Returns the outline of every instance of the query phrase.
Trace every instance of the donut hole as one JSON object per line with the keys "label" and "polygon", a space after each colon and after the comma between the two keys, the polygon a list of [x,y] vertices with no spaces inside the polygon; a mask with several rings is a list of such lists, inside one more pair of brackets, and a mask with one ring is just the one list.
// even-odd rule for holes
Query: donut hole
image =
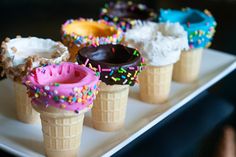
{"label": "donut hole", "polygon": [[106,24],[93,21],[74,21],[70,24],[69,24],[65,27],[65,31],[69,34],[74,34],[82,36],[89,36],[100,37],[104,37],[111,36],[117,33],[114,27],[107,25]]}
{"label": "donut hole", "polygon": [[91,60],[103,63],[116,64],[121,64],[126,63],[132,60],[133,58],[133,52],[132,50],[121,45],[114,45],[108,44],[110,45],[101,45],[97,47],[86,47],[81,49],[80,54],[85,57],[90,59]]}
{"label": "donut hole", "polygon": [[76,83],[80,82],[83,78],[85,78],[87,74],[86,72],[79,69],[75,66],[74,65],[69,63],[64,63],[66,64],[62,64],[55,67],[51,66],[47,66],[46,71],[44,74],[42,72],[38,71],[36,74],[36,78],[38,83],[42,85],[48,85],[51,83],[68,84]]}
{"label": "donut hole", "polygon": [[195,23],[199,23],[205,20],[204,19],[204,18],[197,13],[196,12],[192,12],[188,14],[183,13],[177,14],[176,13],[174,17],[176,18],[173,20],[178,21],[182,24],[191,23],[189,24],[193,23],[191,24]]}
{"label": "donut hole", "polygon": [[68,75],[63,75],[63,77],[52,77],[54,78],[50,81],[48,82],[52,83],[67,84],[77,83],[81,81],[86,75],[87,74],[83,71],[78,71],[76,70],[72,73],[68,71],[67,74]]}

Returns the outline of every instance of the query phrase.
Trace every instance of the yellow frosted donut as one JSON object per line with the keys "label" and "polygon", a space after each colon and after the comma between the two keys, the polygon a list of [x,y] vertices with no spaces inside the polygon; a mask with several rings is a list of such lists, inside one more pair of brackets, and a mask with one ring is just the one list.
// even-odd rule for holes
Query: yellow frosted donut
{"label": "yellow frosted donut", "polygon": [[67,20],[62,26],[62,40],[65,45],[68,46],[70,53],[71,57],[70,58],[71,61],[75,61],[75,57],[79,49],[85,46],[91,45],[96,46],[106,44],[116,44],[120,43],[123,37],[123,33],[121,29],[115,26],[115,24],[104,20],[101,20],[95,21],[91,19],[77,19],[73,20]]}

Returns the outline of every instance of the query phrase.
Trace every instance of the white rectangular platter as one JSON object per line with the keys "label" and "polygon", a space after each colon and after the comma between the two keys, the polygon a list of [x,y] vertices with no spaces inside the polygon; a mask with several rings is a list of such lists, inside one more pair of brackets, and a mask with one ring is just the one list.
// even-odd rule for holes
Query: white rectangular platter
{"label": "white rectangular platter", "polygon": [[[90,115],[88,113],[85,118],[81,145],[79,153],[81,157],[110,156],[125,146],[149,129],[180,108],[199,94],[231,72],[236,68],[236,57],[228,54],[213,50],[206,49],[203,54],[203,58],[200,73],[200,79],[194,83],[190,84],[181,84],[173,82],[172,83],[171,91],[169,99],[165,104],[154,105],[148,104],[139,100],[138,86],[130,88],[125,128],[116,132],[101,132],[96,130],[91,127]],[[41,128],[40,124],[31,125],[22,123],[16,120],[15,116],[14,97],[12,85],[11,81],[7,80],[0,81],[0,148],[20,156],[37,157],[44,156]]]}

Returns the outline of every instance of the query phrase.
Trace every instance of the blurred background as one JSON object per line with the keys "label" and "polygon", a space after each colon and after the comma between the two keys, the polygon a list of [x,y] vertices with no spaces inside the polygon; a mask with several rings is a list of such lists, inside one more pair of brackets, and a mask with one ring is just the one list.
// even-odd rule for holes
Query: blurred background
{"label": "blurred background", "polygon": [[[228,138],[230,139],[234,138],[231,127],[225,127],[226,125],[234,127],[235,117],[234,109],[236,102],[236,87],[235,83],[236,79],[236,73],[235,71],[228,76],[206,91],[179,111],[165,120],[158,126],[156,126],[148,132],[117,153],[115,156],[151,156],[172,157],[188,156],[211,157],[220,156],[219,151],[226,145],[224,140]],[[58,1],[52,0],[0,0],[0,38],[1,42],[6,36],[12,38],[17,35],[25,36],[35,36],[45,38],[51,38],[55,40],[60,40],[60,27],[67,19],[80,17],[97,19],[101,8],[108,1],[102,0],[62,0]],[[137,0],[133,2],[141,2],[146,4],[156,10],[157,13],[160,8],[173,8],[180,9],[184,7],[190,7],[202,10],[206,9],[210,10],[218,23],[213,43],[210,48],[236,55],[236,0],[197,0],[193,1],[187,0],[145,0],[139,1]],[[0,156],[10,156],[1,150]],[[230,151],[236,146],[233,145]],[[232,157],[230,156],[222,155],[226,157]]]}
{"label": "blurred background", "polygon": [[[102,6],[103,8],[105,2],[110,2],[107,0],[62,0],[58,1],[52,0],[0,0],[1,23],[0,28],[1,29],[0,40],[4,39],[6,36],[11,37],[15,37],[15,35],[20,34],[23,36],[35,36],[52,38],[56,40],[60,40],[60,27],[63,22],[70,18],[84,17],[89,18],[98,18],[99,13]],[[199,1],[177,0],[133,0],[136,2],[141,2],[146,4],[151,7],[157,11],[161,8],[175,8],[179,9],[185,7],[190,7],[199,9],[203,10],[207,8],[210,10],[216,19],[218,24],[217,28],[217,32],[213,43],[212,48],[217,49],[228,52],[234,53],[236,49],[234,45],[234,38],[236,35],[235,27],[236,25],[236,0],[209,0]]]}

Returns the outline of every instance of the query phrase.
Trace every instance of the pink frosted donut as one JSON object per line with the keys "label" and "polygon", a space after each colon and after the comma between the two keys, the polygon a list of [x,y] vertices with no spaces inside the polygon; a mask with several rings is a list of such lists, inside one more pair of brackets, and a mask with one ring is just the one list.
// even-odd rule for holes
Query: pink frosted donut
{"label": "pink frosted donut", "polygon": [[98,76],[90,69],[83,66],[72,63],[66,62],[62,62],[64,63],[58,65],[56,64],[49,65],[42,67],[37,68],[32,71],[29,75],[25,77],[24,82],[28,90],[28,94],[32,99],[32,104],[37,105],[45,105],[45,107],[51,106],[65,110],[74,111],[78,113],[82,110],[87,109],[92,107],[93,101],[95,99],[97,92],[99,80],[99,76]]}

